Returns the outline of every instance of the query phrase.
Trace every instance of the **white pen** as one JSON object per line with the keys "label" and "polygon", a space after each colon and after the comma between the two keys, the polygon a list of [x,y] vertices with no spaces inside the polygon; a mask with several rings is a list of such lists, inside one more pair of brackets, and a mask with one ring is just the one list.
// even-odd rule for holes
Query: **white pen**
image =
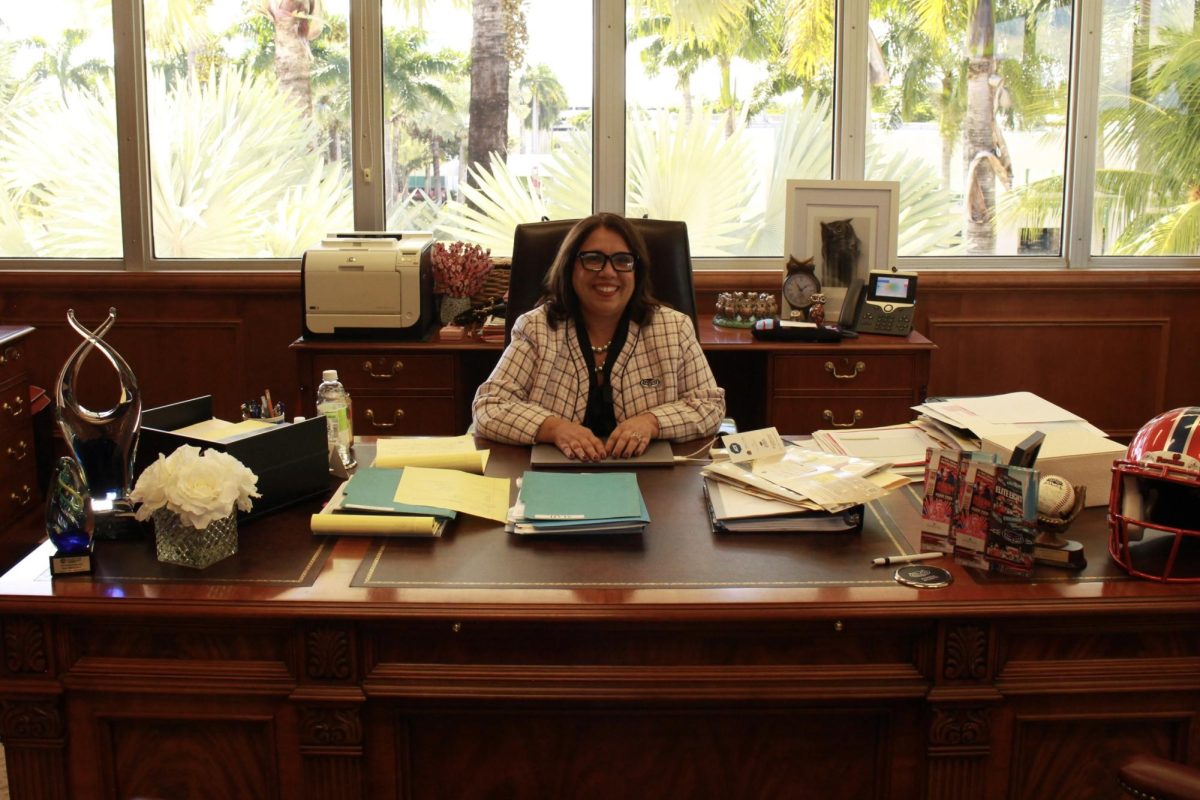
{"label": "white pen", "polygon": [[927,560],[943,557],[946,554],[939,552],[927,552],[915,554],[875,558],[871,561],[874,566],[885,566],[895,564],[901,564]]}

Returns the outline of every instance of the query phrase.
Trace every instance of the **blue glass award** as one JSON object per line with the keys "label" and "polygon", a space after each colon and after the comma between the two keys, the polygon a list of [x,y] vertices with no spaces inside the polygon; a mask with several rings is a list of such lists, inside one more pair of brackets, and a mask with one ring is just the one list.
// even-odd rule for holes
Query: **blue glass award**
{"label": "blue glass award", "polygon": [[50,557],[51,576],[91,573],[92,569],[94,518],[86,479],[78,463],[72,458],[59,458],[50,483],[45,511],[45,517],[47,536],[57,549]]}

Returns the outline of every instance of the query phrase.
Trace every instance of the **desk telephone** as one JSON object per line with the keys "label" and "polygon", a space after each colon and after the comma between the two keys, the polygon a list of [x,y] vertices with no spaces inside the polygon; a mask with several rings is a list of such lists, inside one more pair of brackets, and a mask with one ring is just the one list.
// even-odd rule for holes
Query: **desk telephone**
{"label": "desk telephone", "polygon": [[843,330],[854,330],[861,333],[868,333],[907,336],[912,329],[916,298],[918,275],[912,272],[901,272],[894,268],[889,271],[870,271],[865,285],[861,279],[854,279],[847,291],[838,320],[838,327]]}

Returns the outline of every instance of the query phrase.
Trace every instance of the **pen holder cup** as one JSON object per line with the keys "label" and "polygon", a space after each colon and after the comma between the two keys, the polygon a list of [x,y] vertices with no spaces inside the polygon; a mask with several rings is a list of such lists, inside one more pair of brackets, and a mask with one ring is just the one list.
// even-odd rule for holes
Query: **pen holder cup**
{"label": "pen holder cup", "polygon": [[279,424],[284,422],[287,417],[283,414],[271,417],[255,417],[243,412],[242,417],[243,420],[256,419],[263,422],[274,424]]}

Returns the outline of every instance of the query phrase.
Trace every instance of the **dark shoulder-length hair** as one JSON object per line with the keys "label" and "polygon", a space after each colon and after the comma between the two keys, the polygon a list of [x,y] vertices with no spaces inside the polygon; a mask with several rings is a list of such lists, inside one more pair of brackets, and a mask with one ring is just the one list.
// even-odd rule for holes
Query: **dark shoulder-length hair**
{"label": "dark shoulder-length hair", "polygon": [[660,303],[654,296],[649,270],[649,255],[643,238],[624,216],[607,212],[601,212],[580,220],[567,234],[545,278],[543,301],[547,308],[549,323],[553,329],[560,321],[579,318],[580,306],[572,281],[573,271],[582,244],[593,231],[603,228],[613,231],[624,239],[629,249],[636,257],[633,292],[627,307],[629,319],[643,325]]}

